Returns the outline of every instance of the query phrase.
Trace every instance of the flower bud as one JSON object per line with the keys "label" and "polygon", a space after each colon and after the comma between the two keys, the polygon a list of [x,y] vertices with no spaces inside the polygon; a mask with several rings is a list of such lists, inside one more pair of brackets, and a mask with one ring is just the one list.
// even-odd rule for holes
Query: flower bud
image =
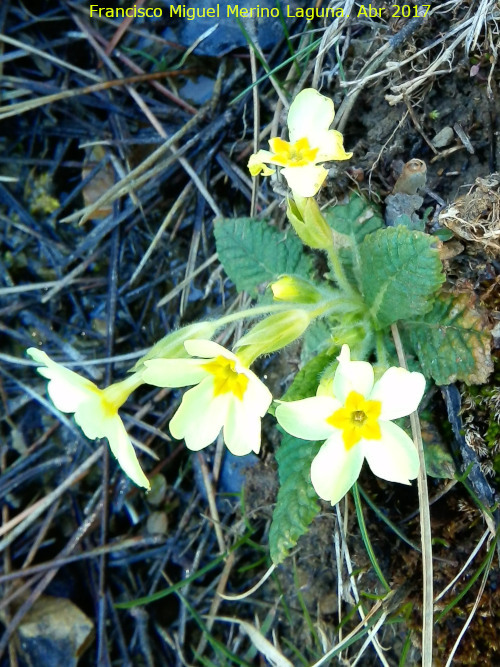
{"label": "flower bud", "polygon": [[273,294],[274,300],[295,303],[312,304],[317,303],[322,300],[322,294],[312,283],[302,278],[288,275],[284,275],[278,280],[270,285]]}
{"label": "flower bud", "polygon": [[239,340],[235,347],[239,349],[237,356],[252,361],[259,356],[279,350],[297,339],[305,332],[311,321],[311,314],[304,310],[295,309],[271,315],[259,322],[246,334]]}

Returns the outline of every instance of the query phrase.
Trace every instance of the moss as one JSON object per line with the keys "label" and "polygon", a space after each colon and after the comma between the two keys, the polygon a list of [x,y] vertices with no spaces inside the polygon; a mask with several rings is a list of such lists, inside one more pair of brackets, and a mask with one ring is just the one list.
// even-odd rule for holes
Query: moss
{"label": "moss", "polygon": [[494,371],[487,385],[469,387],[463,394],[463,402],[464,408],[463,413],[464,431],[469,443],[477,452],[483,460],[484,464],[494,472],[496,484],[500,483],[500,360],[496,358]]}

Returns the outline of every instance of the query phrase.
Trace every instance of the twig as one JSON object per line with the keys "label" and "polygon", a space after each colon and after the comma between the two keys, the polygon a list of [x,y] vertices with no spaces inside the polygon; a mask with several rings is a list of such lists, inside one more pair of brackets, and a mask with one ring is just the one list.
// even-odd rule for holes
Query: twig
{"label": "twig", "polygon": [[410,35],[422,25],[424,18],[417,17],[412,19],[405,25],[401,31],[389,39],[374,55],[371,62],[367,64],[360,74],[363,78],[358,82],[358,87],[345,98],[339,108],[333,123],[334,128],[341,132],[343,132],[352,109],[359,95],[366,84],[370,75],[384,62],[394,49],[401,45]]}
{"label": "twig", "polygon": [[[255,154],[258,150],[260,119],[260,107],[259,92],[257,82],[257,69],[255,51],[249,47],[251,71],[253,86],[252,90],[253,104],[253,124],[254,128],[253,135],[253,150]],[[258,193],[259,177],[252,178],[252,189],[250,213],[251,217],[255,216]]]}
{"label": "twig", "polygon": [[18,514],[5,524],[0,527],[0,536],[7,534],[7,537],[0,541],[0,553],[20,535],[24,533],[30,525],[32,525],[45,510],[70,487],[81,479],[87,472],[102,456],[102,452],[103,446],[101,445],[70,475],[57,488],[35,503]]}
{"label": "twig", "polygon": [[[235,562],[236,552],[232,551],[228,556],[226,560],[210,607],[206,623],[207,629],[210,632],[215,622],[218,609],[223,600],[222,594],[226,587],[228,579]],[[197,657],[199,661],[205,649],[208,640],[207,639],[206,634],[203,634],[199,642],[196,652]]]}
{"label": "twig", "polygon": [[214,253],[204,262],[188,276],[182,281],[157,303],[156,307],[159,308],[163,306],[167,303],[179,293],[190,281],[214,262],[217,261],[218,257],[217,253]]}
{"label": "twig", "polygon": [[[31,592],[27,600],[21,605],[8,625],[0,642],[0,660],[11,637],[15,631],[22,619],[47,587],[56,575],[59,569],[53,569],[44,576]],[[92,515],[87,518],[78,528],[69,541],[59,554],[59,556],[64,556],[73,551],[86,534],[92,527],[97,518],[99,511],[98,507]]]}
{"label": "twig", "polygon": [[126,86],[136,83],[177,76],[182,76],[189,72],[193,73],[197,70],[185,70],[183,71],[166,71],[147,73],[114,79],[74,89],[66,90],[13,104],[7,107],[0,107],[0,120],[25,113],[28,111],[62,100],[82,95],[86,95],[116,87]]}
{"label": "twig", "polygon": [[214,489],[209,474],[208,467],[202,453],[198,452],[198,457],[208,501],[211,517],[215,531],[220,553],[226,553],[227,549],[221,528],[219,515],[216,503]]}

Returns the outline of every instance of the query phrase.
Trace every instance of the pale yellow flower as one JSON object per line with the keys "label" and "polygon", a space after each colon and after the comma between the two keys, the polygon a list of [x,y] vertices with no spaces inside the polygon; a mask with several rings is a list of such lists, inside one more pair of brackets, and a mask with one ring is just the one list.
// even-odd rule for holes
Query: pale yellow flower
{"label": "pale yellow flower", "polygon": [[52,401],[59,410],[66,413],[74,413],[75,420],[89,439],[107,438],[111,449],[121,468],[133,482],[139,486],[149,489],[150,485],[140,465],[124,425],[118,414],[118,410],[137,387],[143,383],[139,374],[131,375],[123,381],[112,385],[102,390],[89,380],[55,362],[44,352],[36,348],[29,348],[27,352],[33,360],[43,365],[36,369],[40,374],[49,380],[47,390]]}
{"label": "pale yellow flower", "polygon": [[261,173],[266,177],[275,171],[268,164],[282,167],[281,171],[292,191],[302,197],[311,197],[316,194],[326,178],[328,172],[320,163],[333,160],[346,160],[352,157],[352,153],[345,152],[343,145],[343,136],[339,131],[329,129],[335,115],[333,101],[310,88],[300,92],[290,106],[287,120],[290,142],[277,138],[269,139],[270,151],[261,150],[250,156],[248,167],[253,177]]}
{"label": "pale yellow flower", "polygon": [[425,380],[422,374],[395,367],[389,368],[376,384],[372,367],[368,362],[350,361],[349,347],[344,344],[333,382],[333,395],[321,395],[293,402],[281,403],[276,410],[276,417],[281,426],[292,435],[307,440],[326,440],[311,464],[311,481],[318,495],[335,505],[357,480],[365,457],[374,474],[386,480],[407,484],[419,474],[419,459],[416,449],[410,437],[390,420],[405,416],[416,410],[425,390]]}
{"label": "pale yellow flower", "polygon": [[196,386],[185,393],[180,406],[170,422],[170,431],[175,438],[184,439],[188,448],[197,451],[209,445],[215,440],[222,429],[226,445],[233,454],[241,456],[252,452],[259,452],[261,440],[261,418],[266,414],[273,396],[255,374],[246,367],[238,357],[213,341],[203,340],[190,340],[185,342],[186,351],[195,358],[187,359],[158,359],[145,361],[146,370],[142,374],[144,381],[159,387],[175,387]]}

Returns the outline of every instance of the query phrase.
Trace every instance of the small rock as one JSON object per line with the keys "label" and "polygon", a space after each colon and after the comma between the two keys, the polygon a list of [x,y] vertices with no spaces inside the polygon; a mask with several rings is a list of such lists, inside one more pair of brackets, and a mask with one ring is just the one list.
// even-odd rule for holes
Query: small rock
{"label": "small rock", "polygon": [[432,143],[435,148],[443,148],[447,146],[452,142],[454,138],[454,134],[453,130],[450,126],[446,126],[437,133],[433,139]]}
{"label": "small rock", "polygon": [[[222,462],[217,489],[218,492],[227,493],[239,493],[245,482],[246,472],[252,467],[259,463],[259,458],[252,452],[245,456],[237,456],[226,450]],[[196,484],[198,489],[203,497],[207,500],[207,494],[199,461],[197,456],[193,456],[192,459]]]}
{"label": "small rock", "polygon": [[31,610],[27,613],[18,629],[18,634],[22,653],[27,664],[31,667],[76,667],[80,657],[89,646],[93,638],[94,630],[94,624],[79,608],[68,599],[48,596],[41,596],[34,604]]}
{"label": "small rock", "polygon": [[149,534],[154,535],[166,535],[168,531],[168,519],[166,513],[161,511],[155,511],[148,517],[147,522],[147,530]]}
{"label": "small rock", "polygon": [[398,193],[386,197],[385,221],[387,226],[394,226],[403,225],[413,230],[424,231],[425,225],[415,212],[422,207],[423,199],[420,195],[410,195],[402,193]]}
{"label": "small rock", "polygon": [[[250,35],[254,32],[261,48],[265,51],[274,47],[279,40],[284,38],[282,19],[290,24],[290,19],[275,17],[276,5],[275,0],[261,0],[257,5],[251,0],[241,0],[238,4],[223,0],[207,0],[202,4],[197,0],[188,0],[182,5],[175,5],[162,1],[168,7],[183,7],[182,13],[170,13],[169,18],[179,17],[179,23],[173,28],[169,26],[162,36],[166,39],[174,39],[182,45],[190,47],[204,36],[194,50],[194,54],[220,57],[237,48],[249,46],[236,17],[235,6],[238,14],[243,13],[238,19]],[[213,13],[217,14],[214,16],[206,15]]]}

